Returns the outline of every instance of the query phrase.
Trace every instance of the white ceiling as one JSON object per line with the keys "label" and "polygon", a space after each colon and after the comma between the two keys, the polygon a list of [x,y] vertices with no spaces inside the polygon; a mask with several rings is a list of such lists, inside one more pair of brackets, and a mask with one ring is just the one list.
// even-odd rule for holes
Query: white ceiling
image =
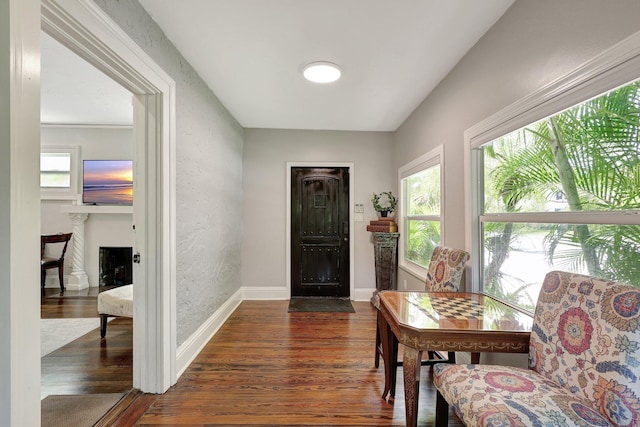
{"label": "white ceiling", "polygon": [[[317,129],[378,131],[394,131],[515,0],[180,0],[139,0],[163,31],[241,125],[246,128]],[[105,113],[105,120],[115,123],[131,116],[130,94],[126,93],[128,104],[126,109],[117,105],[122,102],[122,93],[115,95],[104,81],[97,87],[84,69],[70,60],[46,52],[47,46],[43,44],[43,121],[73,120],[77,122],[100,121],[100,114]],[[343,72],[342,78],[334,83],[323,85],[305,82],[299,70],[312,61],[329,61],[338,64]],[[88,95],[92,99],[107,99],[90,107],[83,103],[83,93],[97,88],[99,92]],[[107,110],[118,110],[119,116],[110,117]],[[80,108],[76,115],[72,111],[71,102]]]}
{"label": "white ceiling", "polygon": [[114,125],[131,125],[133,120],[132,94],[127,90],[46,34],[41,31],[41,68],[41,122],[45,124]]}

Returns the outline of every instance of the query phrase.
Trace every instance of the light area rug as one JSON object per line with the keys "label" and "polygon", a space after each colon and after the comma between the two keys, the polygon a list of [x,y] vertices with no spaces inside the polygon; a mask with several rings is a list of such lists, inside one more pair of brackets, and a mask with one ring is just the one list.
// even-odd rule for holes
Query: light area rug
{"label": "light area rug", "polygon": [[119,393],[108,393],[104,394],[76,395],[54,395],[46,397],[41,403],[41,427],[91,427],[98,421],[119,401],[123,394]]}
{"label": "light area rug", "polygon": [[[66,318],[64,319],[41,319],[41,357],[46,355],[79,338],[92,330],[99,328],[100,322],[100,318]],[[100,339],[99,331],[96,331],[96,338]],[[113,320],[113,317],[107,320]]]}

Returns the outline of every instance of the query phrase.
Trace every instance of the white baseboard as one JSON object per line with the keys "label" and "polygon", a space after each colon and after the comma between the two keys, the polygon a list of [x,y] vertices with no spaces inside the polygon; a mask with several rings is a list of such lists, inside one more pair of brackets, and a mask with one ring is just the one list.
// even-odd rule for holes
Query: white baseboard
{"label": "white baseboard", "polygon": [[225,322],[243,300],[242,295],[242,289],[240,289],[235,293],[186,340],[176,351],[176,364],[177,378],[179,378],[208,342]]}
{"label": "white baseboard", "polygon": [[[47,275],[45,278],[45,288],[60,288],[57,271],[55,275]],[[68,275],[64,275],[64,282],[66,288],[68,281]]]}
{"label": "white baseboard", "polygon": [[[290,300],[290,291],[285,287],[243,287],[243,300]],[[369,301],[376,288],[360,288],[355,290],[350,299],[356,301]]]}
{"label": "white baseboard", "polygon": [[[59,282],[57,274],[53,275],[47,275],[45,279],[45,288],[60,288]],[[87,287],[82,287],[77,284],[69,284],[69,275],[64,274],[64,282],[65,290],[72,291],[77,291],[87,289]],[[98,285],[90,283],[88,287],[98,287]]]}
{"label": "white baseboard", "polygon": [[286,287],[243,287],[241,288],[243,295],[243,300],[286,300],[290,299],[290,293]]}
{"label": "white baseboard", "polygon": [[[57,274],[55,275],[48,275],[45,279],[45,288],[55,288],[60,289],[60,286]],[[68,279],[69,275],[64,275],[64,286],[66,290],[81,290],[87,288],[81,288],[76,285],[70,285]]]}
{"label": "white baseboard", "polygon": [[359,288],[354,290],[354,294],[351,297],[352,300],[357,301],[370,301],[374,291],[376,290],[375,286],[374,288]]}

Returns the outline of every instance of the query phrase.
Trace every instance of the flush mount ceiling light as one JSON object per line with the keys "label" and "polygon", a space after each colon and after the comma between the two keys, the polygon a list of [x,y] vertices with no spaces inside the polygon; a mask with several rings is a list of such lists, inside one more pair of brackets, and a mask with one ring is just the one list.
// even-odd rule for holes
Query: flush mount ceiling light
{"label": "flush mount ceiling light", "polygon": [[341,75],[341,71],[337,65],[329,62],[314,62],[307,65],[303,68],[303,76],[308,80],[315,83],[330,83],[339,79]]}

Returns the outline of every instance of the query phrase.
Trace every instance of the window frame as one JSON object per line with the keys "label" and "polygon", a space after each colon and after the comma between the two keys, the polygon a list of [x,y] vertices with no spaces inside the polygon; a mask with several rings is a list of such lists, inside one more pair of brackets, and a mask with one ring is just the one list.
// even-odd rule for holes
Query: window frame
{"label": "window frame", "polygon": [[[398,170],[398,180],[400,200],[398,207],[397,217],[398,221],[398,228],[400,235],[398,245],[398,263],[399,267],[416,277],[424,281],[426,279],[428,268],[422,266],[406,258],[407,232],[406,227],[407,219],[435,221],[440,221],[440,241],[444,243],[445,227],[445,212],[444,171],[445,167],[444,160],[444,146],[441,144],[433,149],[410,162],[402,166]],[[407,197],[406,192],[405,179],[411,176],[435,166],[440,166],[440,215],[422,215],[410,217],[406,215],[407,205]]]}
{"label": "window frame", "polygon": [[77,200],[79,193],[79,166],[80,162],[79,158],[80,154],[80,146],[75,146],[50,145],[46,146],[42,146],[40,150],[40,154],[47,153],[62,153],[70,155],[70,185],[68,189],[66,188],[55,189],[51,188],[41,187],[41,200]]}
{"label": "window frame", "polygon": [[566,224],[607,224],[640,225],[640,211],[555,212],[517,213],[496,213],[488,214],[483,212],[484,179],[482,168],[483,163],[481,146],[502,136],[622,86],[640,78],[640,31],[607,50],[581,66],[543,87],[539,90],[507,107],[470,128],[464,132],[464,143],[466,218],[466,247],[472,253],[471,262],[471,288],[473,292],[482,292],[483,259],[482,226],[484,222],[544,223],[555,222]]}

